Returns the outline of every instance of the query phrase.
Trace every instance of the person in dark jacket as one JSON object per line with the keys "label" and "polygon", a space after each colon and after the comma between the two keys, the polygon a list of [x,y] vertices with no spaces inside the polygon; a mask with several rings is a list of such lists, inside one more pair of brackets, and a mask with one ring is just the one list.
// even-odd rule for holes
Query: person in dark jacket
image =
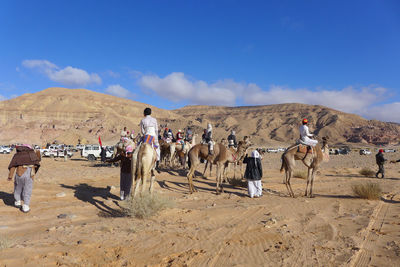
{"label": "person in dark jacket", "polygon": [[380,149],[378,153],[376,155],[376,162],[378,166],[379,170],[378,171],[376,174],[376,178],[378,178],[378,174],[381,174],[381,178],[384,178],[384,164],[386,160],[384,157],[383,153],[383,149]]}
{"label": "person in dark jacket", "polygon": [[233,147],[237,148],[237,142],[235,132],[236,131],[232,130],[230,135],[229,135],[227,139],[228,141],[228,147],[231,148],[229,147]]}
{"label": "person in dark jacket", "polygon": [[121,200],[125,200],[130,194],[132,185],[132,181],[133,177],[132,176],[131,165],[132,153],[127,153],[126,155],[121,153],[112,159],[106,160],[106,162],[113,163],[119,161],[120,161],[120,169],[121,167],[120,176],[120,198]]}
{"label": "person in dark jacket", "polygon": [[244,177],[247,179],[248,183],[248,191],[250,198],[257,197],[261,197],[262,195],[262,186],[261,179],[263,174],[262,171],[261,157],[258,151],[254,150],[249,158],[247,154],[242,163],[247,163]]}

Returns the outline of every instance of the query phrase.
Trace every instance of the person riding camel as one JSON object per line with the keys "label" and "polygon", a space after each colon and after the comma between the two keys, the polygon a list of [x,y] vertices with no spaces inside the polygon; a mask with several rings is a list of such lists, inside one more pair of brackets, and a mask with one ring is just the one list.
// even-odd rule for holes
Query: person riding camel
{"label": "person riding camel", "polygon": [[207,140],[206,142],[207,136],[207,129],[204,129],[202,136],[201,144],[207,144]]}
{"label": "person riding camel", "polygon": [[191,128],[189,126],[186,130],[185,139],[185,141],[190,142],[188,143],[192,142],[193,137],[193,133]]}
{"label": "person riding camel", "polygon": [[209,122],[207,126],[207,131],[205,141],[207,142],[209,150],[209,155],[213,155],[214,154],[213,152],[213,148],[212,131],[212,126]]}
{"label": "person riding camel", "polygon": [[184,148],[184,138],[182,130],[179,129],[176,135],[176,142],[177,144],[181,144],[182,146],[182,151]]}
{"label": "person riding camel", "polygon": [[163,138],[165,141],[168,137],[168,128],[165,128],[163,134]]}
{"label": "person riding camel", "polygon": [[235,132],[236,131],[232,130],[230,135],[229,135],[227,139],[228,141],[228,146],[229,148],[234,147],[236,148],[237,146],[237,144]]}
{"label": "person riding camel", "polygon": [[157,159],[156,168],[158,171],[158,167],[160,158],[160,149],[158,139],[158,127],[157,120],[151,116],[152,112],[150,108],[145,108],[144,111],[144,116],[146,117],[141,120],[140,125],[141,131],[143,135],[143,142],[148,142],[149,139],[153,143],[157,153]]}
{"label": "person riding camel", "polygon": [[309,138],[315,136],[312,134],[310,134],[309,129],[307,125],[308,124],[308,120],[307,119],[303,119],[302,121],[302,125],[299,127],[300,135],[300,142],[305,145],[313,147],[317,145],[315,144],[318,144],[318,142],[319,141]]}

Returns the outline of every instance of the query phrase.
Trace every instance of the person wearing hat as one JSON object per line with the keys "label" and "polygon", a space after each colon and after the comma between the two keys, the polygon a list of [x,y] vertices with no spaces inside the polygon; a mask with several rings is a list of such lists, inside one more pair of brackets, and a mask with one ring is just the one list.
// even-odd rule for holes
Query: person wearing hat
{"label": "person wearing hat", "polygon": [[177,144],[181,144],[182,146],[182,151],[184,148],[184,138],[183,133],[181,129],[179,129],[176,135],[176,142]]}
{"label": "person wearing hat", "polygon": [[310,146],[314,146],[319,143],[317,142],[319,141],[309,138],[314,136],[312,135],[314,134],[310,134],[309,129],[307,125],[308,124],[308,120],[307,119],[303,119],[302,122],[302,124],[299,129],[300,133],[300,139],[303,144]]}
{"label": "person wearing hat", "polygon": [[378,166],[378,172],[376,174],[376,178],[378,178],[378,174],[381,174],[381,178],[384,178],[384,164],[386,160],[384,157],[383,152],[384,152],[383,149],[379,149],[379,151],[376,155],[376,162]]}

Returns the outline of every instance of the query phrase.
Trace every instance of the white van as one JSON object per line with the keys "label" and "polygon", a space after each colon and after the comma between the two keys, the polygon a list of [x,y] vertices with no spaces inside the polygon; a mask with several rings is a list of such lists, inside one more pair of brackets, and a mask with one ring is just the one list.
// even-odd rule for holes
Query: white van
{"label": "white van", "polygon": [[[98,145],[85,145],[81,152],[81,156],[86,158],[90,161],[95,161],[96,159],[102,157],[100,156],[101,152],[101,147]],[[112,150],[108,147],[104,147],[105,150],[106,148],[106,158],[112,158],[113,156],[113,150]]]}

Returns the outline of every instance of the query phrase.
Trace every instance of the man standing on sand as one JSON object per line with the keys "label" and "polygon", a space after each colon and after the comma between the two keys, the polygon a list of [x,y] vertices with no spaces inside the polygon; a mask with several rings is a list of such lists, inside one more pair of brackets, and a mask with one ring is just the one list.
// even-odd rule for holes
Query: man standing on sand
{"label": "man standing on sand", "polygon": [[127,152],[127,154],[125,155],[121,153],[112,159],[107,160],[105,161],[109,163],[113,163],[119,161],[120,161],[120,169],[121,167],[120,174],[120,200],[124,200],[128,198],[130,194],[132,185],[132,174],[131,167],[132,151]]}
{"label": "man standing on sand", "polygon": [[384,164],[386,160],[384,157],[383,152],[384,152],[383,149],[379,149],[379,151],[376,155],[376,163],[378,166],[378,172],[376,174],[376,178],[378,178],[378,174],[381,173],[381,178],[384,178]]}
{"label": "man standing on sand", "polygon": [[24,144],[24,145],[16,147],[16,153],[13,157],[8,167],[9,171],[8,180],[12,181],[15,172],[14,191],[15,206],[21,209],[24,213],[30,212],[30,206],[29,208],[32,193],[33,185],[33,180],[35,175],[40,167],[40,154],[35,152],[30,145]]}
{"label": "man standing on sand", "polygon": [[141,131],[143,136],[147,136],[146,135],[151,136],[155,139],[154,140],[153,142],[156,149],[157,154],[157,158],[156,169],[158,172],[158,168],[160,157],[160,149],[158,139],[158,127],[157,120],[151,116],[152,111],[149,107],[144,109],[144,114],[145,118],[141,120],[140,125]]}

